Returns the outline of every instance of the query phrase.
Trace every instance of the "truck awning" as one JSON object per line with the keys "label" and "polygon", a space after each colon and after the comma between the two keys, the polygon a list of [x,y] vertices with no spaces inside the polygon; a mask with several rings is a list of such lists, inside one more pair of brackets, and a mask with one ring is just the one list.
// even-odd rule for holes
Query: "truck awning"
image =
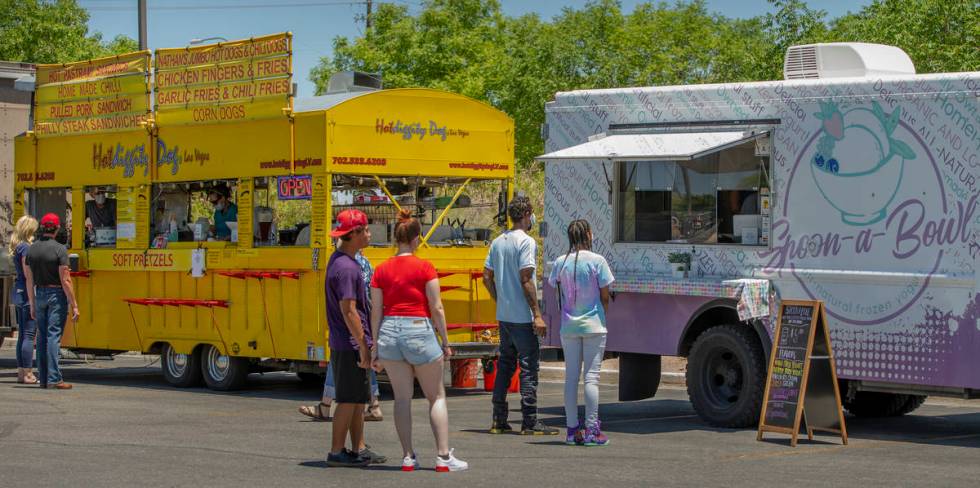
{"label": "truck awning", "polygon": [[656,160],[667,161],[676,161],[691,160],[752,140],[767,133],[740,131],[731,131],[640,134],[616,134],[594,139],[588,142],[542,155],[534,159],[541,161],[604,159],[618,161]]}

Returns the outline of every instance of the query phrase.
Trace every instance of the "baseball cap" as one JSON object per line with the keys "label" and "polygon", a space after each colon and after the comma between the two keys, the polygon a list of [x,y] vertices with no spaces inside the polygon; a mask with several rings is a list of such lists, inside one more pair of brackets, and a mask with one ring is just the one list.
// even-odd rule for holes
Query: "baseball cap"
{"label": "baseball cap", "polygon": [[359,227],[363,227],[368,225],[368,217],[364,212],[354,209],[349,209],[340,212],[336,219],[337,225],[330,233],[331,237],[336,238],[346,235],[352,231]]}
{"label": "baseball cap", "polygon": [[41,227],[47,229],[56,229],[60,228],[60,219],[57,214],[52,213],[48,213],[41,218],[40,225]]}

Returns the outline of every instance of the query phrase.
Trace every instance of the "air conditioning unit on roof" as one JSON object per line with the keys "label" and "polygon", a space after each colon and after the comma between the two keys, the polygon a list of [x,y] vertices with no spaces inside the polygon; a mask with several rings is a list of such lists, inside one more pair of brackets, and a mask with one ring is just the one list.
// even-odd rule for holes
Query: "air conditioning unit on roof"
{"label": "air conditioning unit on roof", "polygon": [[784,58],[784,80],[854,77],[869,77],[893,75],[906,75],[915,74],[915,68],[909,56],[898,47],[878,44],[860,43],[825,43],[789,47]]}

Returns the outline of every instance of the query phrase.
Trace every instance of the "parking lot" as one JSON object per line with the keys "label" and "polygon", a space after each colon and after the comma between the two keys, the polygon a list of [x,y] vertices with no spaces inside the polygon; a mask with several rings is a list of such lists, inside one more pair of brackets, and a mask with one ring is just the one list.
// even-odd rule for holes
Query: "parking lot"
{"label": "parking lot", "polygon": [[[415,442],[425,471],[405,474],[399,471],[400,450],[392,419],[390,391],[383,386],[385,422],[367,424],[367,438],[373,449],[391,457],[389,464],[364,470],[328,468],[324,464],[330,424],[309,421],[296,413],[297,406],[317,400],[320,389],[304,385],[291,374],[252,375],[248,391],[221,394],[203,389],[178,390],[164,384],[154,357],[120,357],[113,361],[68,361],[65,379],[76,384],[72,391],[49,391],[15,383],[13,352],[9,343],[0,354],[0,486],[32,486],[257,486],[423,486],[452,483],[464,486],[771,486],[976,486],[980,477],[980,402],[934,398],[908,418],[877,420],[847,419],[851,445],[841,447],[839,439],[824,435],[791,449],[785,436],[768,433],[766,442],[757,442],[755,430],[711,429],[696,417],[681,385],[665,385],[655,400],[617,404],[615,384],[603,384],[601,415],[612,444],[602,448],[568,447],[558,438],[486,435],[490,409],[488,393],[459,390],[450,392],[452,447],[472,465],[468,472],[447,474],[431,472],[434,455],[423,399],[415,402]],[[550,425],[563,425],[562,384],[553,380],[541,384],[541,415]],[[511,403],[515,421],[519,415],[516,397]]]}

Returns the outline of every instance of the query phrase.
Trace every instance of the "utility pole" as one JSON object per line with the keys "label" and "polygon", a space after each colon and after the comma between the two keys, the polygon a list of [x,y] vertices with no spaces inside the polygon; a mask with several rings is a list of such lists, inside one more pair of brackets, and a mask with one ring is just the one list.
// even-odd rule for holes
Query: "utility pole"
{"label": "utility pole", "polygon": [[147,50],[147,0],[138,0],[138,10],[139,50]]}
{"label": "utility pole", "polygon": [[354,17],[355,22],[363,21],[365,24],[365,29],[368,30],[371,28],[372,23],[371,19],[373,2],[372,0],[365,0],[362,2],[356,2],[358,3],[362,3],[365,5],[366,9],[364,14],[356,14]]}

